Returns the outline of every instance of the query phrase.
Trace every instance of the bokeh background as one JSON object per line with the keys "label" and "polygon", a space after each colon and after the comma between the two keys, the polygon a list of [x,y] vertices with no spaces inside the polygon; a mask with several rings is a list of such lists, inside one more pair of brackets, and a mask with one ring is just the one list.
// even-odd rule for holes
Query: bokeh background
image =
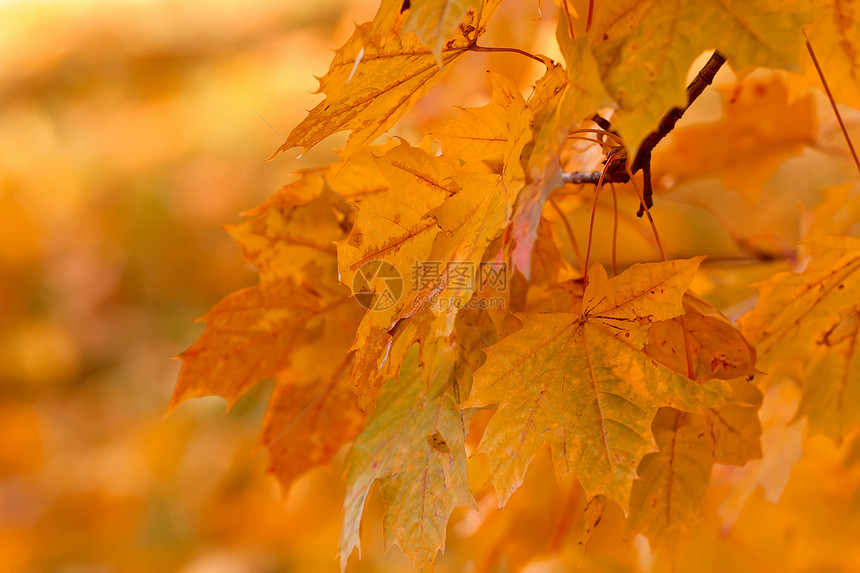
{"label": "bokeh background", "polygon": [[[273,478],[264,475],[265,457],[254,445],[269,387],[265,383],[227,416],[220,398],[197,399],[164,416],[180,363],[173,358],[198,336],[203,326],[192,321],[228,292],[255,282],[255,275],[221,227],[280,187],[303,163],[290,157],[264,162],[282,140],[265,122],[288,131],[316,101],[314,74],[324,74],[333,52],[351,33],[354,21],[371,19],[375,3],[338,0],[294,1],[86,0],[0,3],[0,571],[307,571],[333,569],[339,498],[336,481],[324,472],[295,486],[312,490],[284,502]],[[307,159],[317,164],[328,161],[325,148]],[[323,562],[319,569],[306,561],[316,554]]]}

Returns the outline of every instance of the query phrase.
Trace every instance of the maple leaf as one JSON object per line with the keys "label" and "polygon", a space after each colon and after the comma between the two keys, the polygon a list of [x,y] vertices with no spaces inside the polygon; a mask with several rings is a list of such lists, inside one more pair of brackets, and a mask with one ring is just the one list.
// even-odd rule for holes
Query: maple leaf
{"label": "maple leaf", "polygon": [[[369,263],[385,263],[397,269],[402,279],[401,291],[392,304],[365,315],[356,334],[354,349],[358,350],[360,367],[353,372],[361,407],[366,410],[373,406],[379,388],[386,379],[397,372],[400,363],[388,353],[394,340],[389,330],[400,321],[410,321],[398,335],[408,342],[400,344],[401,351],[423,337],[433,320],[410,322],[421,309],[428,308],[441,319],[433,329],[439,336],[451,333],[455,313],[473,294],[474,286],[451,283],[450,267],[466,269],[474,283],[474,272],[491,242],[501,233],[509,221],[516,196],[515,169],[500,168],[518,158],[530,136],[529,111],[517,87],[509,80],[493,74],[494,97],[485,107],[463,110],[464,123],[461,128],[434,133],[443,143],[445,155],[434,157],[404,142],[378,159],[379,168],[392,183],[389,192],[364,202],[357,209],[357,221],[349,237],[338,244],[339,265],[342,280],[354,286],[355,272]],[[374,297],[389,291],[388,278],[374,278],[360,287]]]}
{"label": "maple leaf", "polygon": [[468,414],[456,411],[456,399],[450,386],[454,372],[455,351],[451,348],[438,347],[423,365],[419,363],[417,344],[408,353],[402,365],[399,381],[392,380],[383,388],[377,407],[369,417],[365,429],[356,439],[346,461],[346,491],[344,505],[344,522],[340,544],[341,565],[343,569],[355,547],[359,547],[359,524],[371,486],[378,480],[386,511],[382,521],[385,550],[396,543],[419,570],[431,569],[438,550],[444,550],[446,525],[453,509],[459,506],[475,507],[467,476],[464,443],[468,422]]}
{"label": "maple leaf", "polygon": [[803,397],[798,414],[808,416],[811,430],[827,434],[838,441],[860,422],[860,353],[857,316],[860,304],[860,239],[845,237],[823,237],[809,242],[811,260],[802,273],[780,273],[759,285],[760,294],[757,306],[740,320],[742,328],[759,352],[759,368],[774,374],[778,372],[795,377],[802,371]]}
{"label": "maple leaf", "polygon": [[651,357],[679,373],[691,375],[693,379],[701,381],[712,379],[728,380],[744,376],[750,377],[756,374],[756,351],[733,324],[714,307],[700,298],[688,292],[683,297],[684,313],[669,320],[654,322],[648,332],[648,343],[643,350]]}
{"label": "maple leaf", "polygon": [[661,116],[673,107],[683,107],[686,103],[685,85],[687,72],[696,57],[706,50],[717,49],[739,70],[759,66],[796,69],[803,39],[802,28],[812,14],[806,2],[799,0],[784,2],[769,1],[752,3],[735,0],[680,1],[669,4],[655,1],[623,0],[600,4],[590,33],[592,50],[598,63],[607,92],[617,101],[617,112],[613,117],[613,123],[625,140],[632,157],[646,135],[656,127]]}
{"label": "maple leaf", "polygon": [[[355,223],[348,237],[337,243],[340,279],[352,288],[354,294],[378,297],[389,291],[393,279],[398,289],[390,303],[373,305],[373,310],[363,318],[355,335],[354,349],[359,350],[359,364],[354,377],[360,405],[364,410],[372,407],[381,384],[397,372],[399,364],[396,360],[389,363],[387,370],[374,375],[380,357],[389,355],[391,340],[388,331],[407,306],[413,283],[411,279],[415,263],[428,257],[440,228],[429,212],[460,190],[451,178],[457,173],[459,165],[455,160],[432,156],[402,140],[399,145],[376,159],[377,167],[390,183],[390,187],[385,193],[365,200],[357,207]],[[381,264],[387,264],[399,274],[399,281],[395,275],[372,273]],[[411,339],[404,348],[411,346]],[[362,280],[367,275],[371,280]]]}
{"label": "maple leaf", "polygon": [[450,121],[438,129],[431,131],[431,135],[441,142],[444,156],[455,157],[466,163],[476,163],[495,173],[505,174],[508,182],[522,178],[522,172],[519,166],[519,157],[524,147],[531,139],[531,122],[532,114],[515,83],[502,75],[489,72],[492,83],[492,100],[484,107],[461,109],[461,117],[455,121]]}
{"label": "maple leaf", "polygon": [[[369,262],[385,262],[395,267],[402,277],[410,277],[415,261],[425,260],[440,229],[429,212],[460,190],[451,178],[459,171],[459,163],[446,157],[434,157],[402,140],[399,145],[377,159],[377,167],[391,184],[385,193],[362,202],[356,211],[356,221],[348,237],[338,243],[338,260],[341,280],[356,291],[356,272]],[[389,328],[403,307],[402,301],[385,309],[377,308],[375,313],[366,318],[374,324]],[[377,280],[361,286],[373,293],[381,293],[387,286],[385,281]],[[404,281],[403,288],[411,291],[411,281]]]}
{"label": "maple leaf", "polygon": [[531,256],[536,238],[543,208],[547,199],[552,192],[563,185],[561,177],[561,165],[557,162],[553,162],[534,180],[527,184],[519,194],[512,219],[513,237],[516,242],[511,258],[515,268],[520,269],[528,280],[531,264]]}
{"label": "maple leaf", "polygon": [[564,67],[554,62],[550,62],[544,75],[535,83],[533,92],[527,103],[533,115],[532,126],[534,135],[531,141],[525,145],[521,158],[521,162],[528,178],[532,177],[535,170],[541,169],[551,162],[557,155],[559,147],[567,133],[568,126],[559,122],[557,110],[567,84],[567,74]]}
{"label": "maple leaf", "polygon": [[412,31],[430,48],[438,63],[442,66],[442,55],[443,48],[448,40],[456,35],[460,21],[471,10],[477,13],[481,6],[481,0],[417,0],[410,3],[409,13],[404,24],[404,32]]}
{"label": "maple leaf", "polygon": [[309,149],[333,133],[346,130],[352,131],[340,156],[346,158],[385,132],[434,85],[441,80],[443,73],[466,53],[498,4],[498,0],[487,0],[478,13],[470,12],[460,25],[458,36],[446,44],[439,57],[441,66],[431,49],[422,45],[413,34],[401,35],[402,23],[382,34],[372,22],[357,26],[351,38],[336,53],[328,72],[320,81],[320,90],[327,95],[291,133],[274,155],[297,146]]}
{"label": "maple leaf", "polygon": [[[170,408],[191,397],[213,394],[223,395],[230,407],[259,380],[276,376],[276,386],[262,426],[261,441],[270,449],[272,469],[286,489],[298,474],[315,465],[327,464],[339,447],[353,438],[363,422],[345,383],[350,363],[348,353],[353,332],[363,312],[349,297],[349,291],[337,283],[333,240],[344,234],[331,204],[337,200],[323,190],[318,177],[305,173],[296,183],[287,186],[250,214],[256,217],[230,228],[245,257],[259,268],[260,284],[233,293],[214,306],[202,319],[208,324],[201,338],[181,355],[183,363]],[[317,360],[321,351],[340,358],[325,363]],[[325,422],[336,417],[342,421],[332,428]]]}
{"label": "maple leaf", "polygon": [[692,125],[675,129],[670,144],[655,156],[652,168],[654,180],[659,183],[664,177],[674,185],[698,178],[721,176],[726,188],[739,190],[751,200],[756,200],[763,186],[788,156],[796,155],[806,146],[815,142],[818,128],[813,98],[810,93],[788,102],[788,91],[779,76],[775,75],[765,80],[747,80],[728,89],[721,89],[724,100],[724,116],[720,121]]}
{"label": "maple leaf", "polygon": [[570,37],[565,22],[560,17],[556,31],[556,39],[567,66],[567,82],[557,107],[553,111],[552,121],[566,129],[572,125],[576,125],[599,109],[613,105],[613,100],[607,92],[604,85],[600,67],[592,51],[590,38],[585,36],[575,39]]}
{"label": "maple leaf", "polygon": [[652,320],[666,320],[682,313],[681,298],[702,258],[636,265],[611,280],[597,263],[591,268],[591,281],[585,291],[582,314],[520,314],[524,327],[487,350],[488,360],[476,373],[471,394],[461,407],[498,406],[478,449],[491,457],[491,478],[502,506],[521,482],[531,458],[543,443],[551,444],[558,477],[573,469],[589,495],[603,494],[626,507],[637,464],[654,445],[648,428],[657,408],[670,403],[686,411],[718,404],[725,394],[725,386],[716,381],[700,385],[651,360],[643,351],[647,327]]}
{"label": "maple leaf", "polygon": [[[759,437],[761,429],[756,413],[757,408],[744,408],[729,404],[730,415],[713,408],[702,414],[681,412],[673,408],[660,408],[652,424],[652,432],[660,451],[644,457],[638,468],[638,479],[633,482],[630,499],[630,517],[632,526],[647,535],[653,549],[678,547],[679,543],[686,542],[690,530],[695,526],[709,487],[712,467],[715,462],[727,463],[722,451],[725,447],[726,435],[746,440],[753,457],[760,457]],[[742,466],[748,459],[731,458],[731,462]],[[732,422],[738,423],[740,427],[733,427]]]}

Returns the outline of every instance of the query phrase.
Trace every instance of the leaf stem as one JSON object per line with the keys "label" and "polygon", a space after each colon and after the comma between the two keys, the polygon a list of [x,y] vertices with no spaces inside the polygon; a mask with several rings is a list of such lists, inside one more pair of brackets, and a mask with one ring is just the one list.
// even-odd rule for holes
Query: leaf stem
{"label": "leaf stem", "polygon": [[570,8],[568,4],[568,0],[561,0],[562,4],[567,20],[568,32],[571,40],[575,39],[574,31],[572,21],[572,17],[570,12]]}
{"label": "leaf stem", "polygon": [[586,34],[590,30],[592,23],[594,11],[594,0],[589,0],[589,4],[587,16],[586,27]]}
{"label": "leaf stem", "polygon": [[684,336],[685,353],[686,357],[687,373],[688,379],[695,380],[694,375],[692,361],[690,339],[689,332],[686,326],[684,312],[679,317]]}
{"label": "leaf stem", "polygon": [[468,51],[481,52],[506,52],[519,54],[539,62],[549,69],[550,67],[549,63],[540,57],[524,50],[518,48],[504,47],[489,47],[479,46],[475,43],[470,45],[467,49]]}
{"label": "leaf stem", "polygon": [[804,30],[804,35],[807,49],[818,74],[837,120],[858,171],[860,173],[860,161],[854,147],[846,127],[841,116],[834,98],[810,42],[808,36]]}
{"label": "leaf stem", "polygon": [[634,188],[640,201],[640,206],[644,211],[649,221],[661,256],[664,262],[667,260],[655,223],[651,215],[649,206],[646,204],[642,194],[637,186],[629,165],[625,164],[630,180],[630,181]]}
{"label": "leaf stem", "polygon": [[571,226],[565,214],[553,198],[549,198],[549,202],[561,219],[571,243],[577,260],[577,264],[584,273],[584,264],[580,250]]}
{"label": "leaf stem", "polygon": [[613,223],[612,246],[612,263],[614,276],[618,276],[617,257],[617,242],[618,220],[618,207],[616,190],[614,186],[614,183],[610,182],[611,192],[612,190],[613,206]]}
{"label": "leaf stem", "polygon": [[592,242],[594,224],[599,194],[601,188],[603,183],[605,174],[609,171],[609,167],[613,161],[624,161],[626,167],[626,160],[622,158],[617,158],[610,155],[606,162],[595,190],[594,199],[591,212],[585,261],[585,265],[583,269],[583,282],[586,287],[588,284],[588,266]]}
{"label": "leaf stem", "polygon": [[[674,107],[663,115],[656,130],[652,131],[643,141],[627,172],[630,177],[639,170],[643,171],[644,194],[640,195],[641,207],[637,215],[641,217],[653,203],[650,165],[652,151],[674,128],[685,112],[707,87],[712,83],[715,76],[727,59],[716,50],[705,65],[687,87],[687,104],[683,107]],[[572,173],[562,173],[562,181],[574,183],[593,183],[600,178],[596,172],[592,174],[577,172]],[[603,130],[581,129],[573,133],[584,131],[602,133],[620,142],[618,135],[611,131],[611,123],[595,114],[590,119],[599,125]],[[605,181],[623,183],[627,181],[626,177],[621,180],[624,170],[618,170]]]}

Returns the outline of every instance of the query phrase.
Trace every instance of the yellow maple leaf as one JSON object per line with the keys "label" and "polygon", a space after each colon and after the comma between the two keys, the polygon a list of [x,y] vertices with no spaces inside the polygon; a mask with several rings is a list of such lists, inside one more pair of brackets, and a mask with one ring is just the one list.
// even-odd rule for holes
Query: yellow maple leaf
{"label": "yellow maple leaf", "polygon": [[478,11],[481,6],[481,0],[416,0],[411,2],[404,26],[404,32],[414,32],[432,52],[441,67],[442,63],[441,54],[447,41],[455,36],[460,22],[469,10]]}
{"label": "yellow maple leaf", "polygon": [[441,142],[443,153],[446,157],[456,158],[468,163],[484,164],[493,173],[504,173],[509,182],[523,177],[518,158],[525,145],[530,141],[532,113],[514,82],[499,74],[488,72],[492,82],[492,99],[486,106],[462,109],[460,118],[432,131],[431,135]]}
{"label": "yellow maple leaf", "polygon": [[[344,234],[331,204],[340,200],[323,190],[320,178],[307,173],[292,185],[285,187],[252,213],[255,217],[230,229],[246,258],[260,269],[260,283],[232,294],[218,303],[203,317],[207,327],[199,339],[181,355],[183,363],[171,403],[171,408],[192,397],[215,394],[225,397],[230,407],[245,393],[263,378],[276,377],[276,386],[263,423],[261,440],[271,453],[271,468],[286,489],[297,475],[316,465],[327,464],[342,445],[352,439],[363,421],[347,383],[351,366],[350,343],[363,310],[350,299],[348,290],[337,283],[333,240]],[[322,351],[336,359],[320,362],[318,357]],[[328,422],[335,417],[342,421],[332,427]]]}
{"label": "yellow maple leaf", "polygon": [[658,407],[670,404],[687,411],[717,405],[726,393],[726,386],[718,381],[700,385],[653,361],[641,351],[650,320],[664,320],[682,313],[681,299],[701,259],[636,265],[613,279],[605,279],[605,272],[597,263],[591,270],[592,279],[585,292],[582,314],[520,314],[524,327],[486,350],[488,360],[475,374],[472,393],[461,407],[497,407],[478,449],[491,457],[491,478],[502,506],[521,482],[531,458],[544,443],[550,443],[558,477],[572,470],[590,495],[602,494],[626,507],[637,464],[654,447],[649,427]]}
{"label": "yellow maple leaf", "polygon": [[442,78],[443,72],[461,58],[473,43],[497,5],[497,0],[487,0],[479,12],[470,12],[460,25],[458,36],[447,44],[440,54],[441,67],[431,49],[420,43],[413,34],[401,35],[402,23],[382,32],[371,22],[357,26],[351,38],[336,53],[328,72],[320,81],[320,90],[327,95],[291,133],[275,154],[297,146],[309,149],[333,133],[346,130],[352,131],[340,156],[346,158],[371,142],[389,128]]}
{"label": "yellow maple leaf", "polygon": [[811,430],[827,434],[837,441],[860,423],[860,352],[857,315],[860,310],[860,239],[848,237],[825,237],[809,241],[811,259],[803,273],[780,273],[759,285],[760,294],[757,306],[740,320],[742,328],[759,352],[759,368],[773,374],[777,372],[802,379],[803,397],[798,414],[808,415]]}
{"label": "yellow maple leaf", "polygon": [[585,36],[575,39],[570,38],[564,19],[560,18],[556,32],[556,38],[567,65],[567,83],[558,106],[555,111],[557,117],[556,121],[566,130],[595,113],[598,109],[612,105],[612,99],[604,86],[599,65],[592,51],[589,37]]}
{"label": "yellow maple leaf", "polygon": [[556,63],[551,63],[542,77],[535,83],[533,92],[527,103],[533,115],[532,127],[534,135],[531,141],[527,143],[522,154],[521,161],[526,172],[527,177],[531,177],[533,171],[542,169],[557,156],[560,145],[567,133],[568,126],[562,125],[558,120],[558,105],[565,91],[568,75],[564,67]]}
{"label": "yellow maple leaf", "polygon": [[[354,377],[362,409],[373,407],[380,384],[396,372],[406,347],[432,330],[435,336],[447,336],[452,331],[454,316],[475,293],[478,268],[489,245],[509,223],[518,187],[513,180],[517,169],[500,169],[506,162],[516,162],[530,136],[530,114],[517,87],[511,81],[495,75],[493,100],[485,107],[463,110],[465,122],[463,128],[438,134],[445,147],[445,155],[435,157],[403,143],[380,158],[379,167],[391,181],[391,190],[375,199],[370,199],[358,207],[356,225],[349,237],[338,244],[341,280],[354,283],[358,269],[370,270],[370,280],[353,289],[391,303],[376,306],[360,323],[354,345],[359,357]],[[391,276],[378,274],[383,267],[397,270],[400,277],[398,293],[390,298]],[[424,309],[431,309],[435,317],[412,319]],[[389,352],[395,343],[401,352],[393,355]]]}
{"label": "yellow maple leaf", "polygon": [[456,402],[450,386],[455,370],[453,349],[441,344],[424,354],[424,366],[420,363],[416,344],[408,353],[402,365],[399,381],[392,380],[383,389],[378,406],[369,417],[365,428],[355,441],[346,461],[345,479],[344,520],[340,543],[341,568],[345,567],[355,547],[360,547],[359,528],[366,500],[372,486],[377,480],[387,509],[383,519],[383,531],[385,550],[396,543],[419,570],[431,570],[438,550],[444,550],[446,525],[453,509],[459,506],[476,507],[467,476],[464,443],[469,415],[456,411]]}
{"label": "yellow maple leaf", "polygon": [[390,327],[403,307],[405,296],[412,290],[410,277],[414,263],[427,259],[439,229],[435,219],[427,214],[460,190],[451,178],[459,171],[459,162],[445,157],[435,157],[402,141],[399,145],[377,159],[378,168],[390,183],[389,189],[381,195],[367,199],[357,207],[355,223],[348,237],[337,243],[340,280],[351,287],[356,295],[364,288],[375,296],[381,296],[388,286],[386,277],[369,276],[369,281],[357,281],[356,275],[364,266],[374,262],[387,263],[398,271],[402,279],[401,292],[394,295],[400,299],[389,305],[381,299],[366,320],[361,332],[365,333],[373,326]]}
{"label": "yellow maple leaf", "polygon": [[[756,350],[733,324],[714,307],[700,298],[688,292],[683,299],[684,311],[682,315],[668,320],[655,322],[648,331],[648,342],[644,350],[650,356],[679,373],[688,374],[690,369],[693,379],[702,381],[716,378],[725,380],[755,375]],[[690,363],[686,362],[689,354]]]}
{"label": "yellow maple leaf", "polygon": [[667,549],[676,554],[679,544],[686,543],[689,533],[695,528],[710,485],[713,463],[720,463],[741,466],[750,460],[761,457],[761,425],[757,416],[762,396],[750,383],[735,381],[732,386],[740,403],[723,405],[697,413],[682,412],[672,408],[661,408],[653,420],[652,432],[660,451],[645,456],[637,469],[638,479],[633,482],[630,501],[630,524],[648,537],[653,550]]}
{"label": "yellow maple leaf", "polygon": [[[459,163],[445,157],[435,157],[402,141],[399,145],[376,159],[377,168],[390,183],[390,188],[382,194],[364,200],[357,207],[354,225],[348,237],[337,243],[340,278],[370,310],[362,320],[355,335],[354,349],[359,352],[354,378],[361,408],[367,409],[372,407],[381,384],[398,372],[399,364],[395,358],[404,354],[413,341],[401,342],[402,353],[391,356],[389,351],[393,340],[389,331],[400,316],[417,310],[407,306],[414,289],[413,273],[415,264],[428,258],[440,229],[430,211],[458,192],[460,187],[451,179],[459,170]],[[378,372],[383,357],[391,358],[386,367]]]}

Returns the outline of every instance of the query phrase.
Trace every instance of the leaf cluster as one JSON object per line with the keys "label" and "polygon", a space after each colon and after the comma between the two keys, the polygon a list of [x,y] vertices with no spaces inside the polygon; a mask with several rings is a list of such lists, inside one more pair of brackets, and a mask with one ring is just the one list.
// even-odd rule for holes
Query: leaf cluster
{"label": "leaf cluster", "polygon": [[[800,0],[782,2],[614,0],[574,8],[562,0],[555,39],[564,63],[518,50],[481,45],[501,0],[383,2],[374,21],[358,25],[319,83],[325,97],[290,134],[279,150],[313,147],[339,131],[350,131],[338,162],[302,173],[229,231],[260,275],[259,284],[226,297],[205,316],[205,333],[186,353],[172,404],[215,392],[233,403],[263,377],[277,379],[260,438],[271,454],[271,470],[286,488],[309,467],[330,464],[346,443],[344,519],[340,547],[342,568],[360,543],[359,530],[368,496],[376,482],[386,508],[382,523],[385,549],[397,544],[418,570],[432,569],[455,507],[506,506],[547,449],[557,481],[574,483],[588,504],[580,516],[585,541],[610,505],[628,528],[645,535],[653,548],[671,552],[688,541],[709,493],[714,464],[741,466],[762,456],[762,394],[787,380],[802,389],[795,415],[838,444],[855,435],[860,419],[860,240],[851,236],[851,223],[835,223],[857,199],[857,186],[844,188],[840,200],[820,203],[818,223],[805,244],[776,251],[738,239],[738,246],[756,265],[781,260],[782,269],[760,284],[754,308],[747,288],[719,289],[717,269],[706,269],[708,251],[668,259],[632,161],[667,113],[688,107],[687,72],[701,53],[716,49],[738,75],[734,87],[724,88],[725,116],[720,121],[679,128],[653,164],[657,195],[687,181],[719,176],[753,202],[784,158],[815,142],[817,129],[811,97],[790,98],[782,79],[746,77],[753,68],[801,70],[807,36],[840,63],[856,91],[859,47],[845,30],[858,28],[857,9]],[[543,72],[526,98],[510,76],[489,71],[492,95],[487,105],[462,109],[458,119],[436,125],[419,145],[400,138],[372,145],[471,52],[510,50],[542,63]],[[631,181],[618,191],[649,215],[643,241],[663,258],[618,269],[613,238],[612,275],[592,257],[592,230],[602,188],[564,183],[583,170],[606,175],[611,166]],[[585,256],[575,240],[587,227],[570,224],[572,212],[591,205]],[[482,458],[491,492],[469,473]],[[478,271],[489,267],[506,269],[502,286]],[[467,268],[464,283],[452,269]]]}

